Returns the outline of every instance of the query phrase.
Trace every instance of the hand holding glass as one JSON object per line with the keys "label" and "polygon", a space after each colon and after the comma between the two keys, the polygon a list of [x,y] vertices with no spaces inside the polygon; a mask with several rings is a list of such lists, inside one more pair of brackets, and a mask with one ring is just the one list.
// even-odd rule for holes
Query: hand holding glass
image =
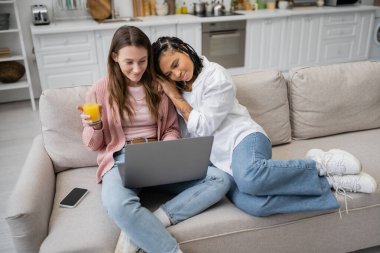
{"label": "hand holding glass", "polygon": [[100,120],[100,105],[95,103],[87,103],[82,106],[83,112],[85,115],[89,115],[91,117],[88,119],[92,121],[91,125],[92,124],[97,124]]}

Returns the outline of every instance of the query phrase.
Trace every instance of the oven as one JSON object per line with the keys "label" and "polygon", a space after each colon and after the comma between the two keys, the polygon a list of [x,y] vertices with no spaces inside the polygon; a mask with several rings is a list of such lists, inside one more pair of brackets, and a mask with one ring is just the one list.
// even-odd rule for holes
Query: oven
{"label": "oven", "polygon": [[202,54],[207,57],[208,60],[219,64],[226,68],[244,67],[245,55],[245,34],[246,20],[240,20],[236,21],[210,22],[202,23]]}

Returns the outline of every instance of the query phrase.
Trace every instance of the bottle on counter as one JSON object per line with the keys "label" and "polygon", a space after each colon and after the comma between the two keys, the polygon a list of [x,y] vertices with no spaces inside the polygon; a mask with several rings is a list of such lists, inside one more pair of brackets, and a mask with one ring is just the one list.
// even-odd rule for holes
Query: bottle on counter
{"label": "bottle on counter", "polygon": [[258,9],[265,9],[266,7],[266,2],[263,0],[257,0],[257,5]]}
{"label": "bottle on counter", "polygon": [[182,6],[181,9],[181,14],[187,14],[188,13],[187,4],[186,6],[186,1],[184,1]]}
{"label": "bottle on counter", "polygon": [[174,15],[176,12],[175,0],[166,0],[166,1],[168,5],[168,14],[170,15]]}

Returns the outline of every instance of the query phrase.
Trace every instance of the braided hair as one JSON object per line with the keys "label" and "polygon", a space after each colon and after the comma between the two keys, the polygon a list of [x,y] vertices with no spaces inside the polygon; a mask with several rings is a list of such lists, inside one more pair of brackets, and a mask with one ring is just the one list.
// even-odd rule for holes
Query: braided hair
{"label": "braided hair", "polygon": [[[168,79],[162,72],[159,65],[159,59],[161,55],[165,53],[170,51],[174,52],[185,53],[189,56],[194,65],[194,71],[193,76],[195,80],[199,74],[203,67],[202,59],[201,58],[190,45],[180,39],[176,37],[169,37],[165,36],[157,39],[157,41],[152,44],[153,52],[153,56],[154,66],[156,73],[165,79]],[[185,83],[182,81],[177,81],[177,87],[181,90],[183,90]]]}

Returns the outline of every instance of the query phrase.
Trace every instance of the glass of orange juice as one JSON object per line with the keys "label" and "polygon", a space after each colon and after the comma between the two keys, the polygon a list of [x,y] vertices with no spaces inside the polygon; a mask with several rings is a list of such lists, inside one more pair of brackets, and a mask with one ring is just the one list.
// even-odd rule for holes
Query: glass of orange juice
{"label": "glass of orange juice", "polygon": [[83,105],[83,113],[86,115],[90,115],[90,120],[94,123],[96,123],[100,121],[100,108],[99,104],[95,103],[87,103]]}

